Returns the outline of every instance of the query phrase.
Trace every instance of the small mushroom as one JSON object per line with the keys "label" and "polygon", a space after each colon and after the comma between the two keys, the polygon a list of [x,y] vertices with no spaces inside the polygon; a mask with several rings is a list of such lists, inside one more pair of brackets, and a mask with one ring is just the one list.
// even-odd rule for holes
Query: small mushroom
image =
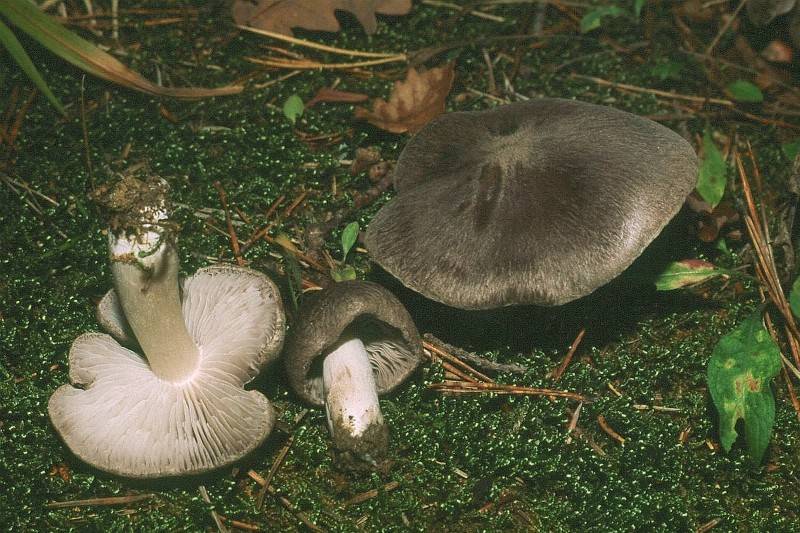
{"label": "small mushroom", "polygon": [[[127,477],[146,478],[200,473],[232,463],[258,446],[271,431],[275,416],[269,401],[262,394],[242,388],[280,351],[284,336],[284,316],[277,288],[266,276],[248,269],[230,266],[214,266],[200,270],[178,285],[178,263],[173,226],[168,220],[167,184],[156,179],[145,183],[128,176],[103,195],[114,215],[108,235],[114,291],[102,300],[97,313],[106,330],[113,334],[85,333],[74,341],[69,356],[71,385],[60,386],[48,402],[52,424],[73,453],[82,460],[99,469]],[[143,356],[118,343],[141,347]]]}
{"label": "small mushroom", "polygon": [[617,276],[632,263],[678,211],[697,180],[697,158],[690,144],[672,131],[652,121],[612,108],[562,99],[539,99],[477,112],[454,112],[435,119],[408,142],[395,168],[396,197],[381,209],[367,229],[366,245],[373,260],[408,287],[429,298],[461,309],[485,309],[517,304],[558,305],[585,296]]}
{"label": "small mushroom", "polygon": [[315,300],[303,308],[291,329],[285,352],[285,364],[291,386],[302,399],[314,405],[325,407],[329,429],[341,463],[354,468],[366,465],[381,466],[388,449],[388,431],[378,401],[378,396],[391,391],[409,376],[421,361],[422,351],[421,341],[411,317],[402,305],[388,290],[374,283],[361,281],[343,281],[314,294]]}

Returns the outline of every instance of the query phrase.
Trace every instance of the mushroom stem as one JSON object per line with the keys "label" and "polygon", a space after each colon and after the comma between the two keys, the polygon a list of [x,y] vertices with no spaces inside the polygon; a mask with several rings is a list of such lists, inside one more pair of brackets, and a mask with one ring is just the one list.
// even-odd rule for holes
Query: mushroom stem
{"label": "mushroom stem", "polygon": [[110,234],[111,267],[115,289],[127,320],[155,375],[166,381],[180,382],[189,378],[198,366],[200,359],[199,350],[187,329],[182,311],[178,278],[179,260],[172,242],[157,225],[144,224],[140,235],[131,235],[125,232],[119,235]]}
{"label": "mushroom stem", "polygon": [[378,461],[388,448],[388,429],[385,424],[379,404],[376,384],[369,356],[362,341],[356,338],[344,342],[326,356],[323,362],[323,395],[328,423],[334,445],[342,452],[355,454],[359,459],[374,463]]}

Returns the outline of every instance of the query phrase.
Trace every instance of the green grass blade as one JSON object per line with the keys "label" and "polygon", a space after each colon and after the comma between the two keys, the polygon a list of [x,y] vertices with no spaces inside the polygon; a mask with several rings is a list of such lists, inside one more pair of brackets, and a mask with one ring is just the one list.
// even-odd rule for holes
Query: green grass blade
{"label": "green grass blade", "polygon": [[10,55],[28,77],[47,98],[51,103],[61,114],[65,114],[64,107],[58,99],[52,92],[49,87],[36,68],[22,45],[7,25],[0,19],[0,42],[6,49]]}
{"label": "green grass blade", "polygon": [[230,85],[218,88],[172,88],[159,86],[148,80],[93,44],[67,29],[52,17],[42,12],[28,0],[0,0],[0,15],[5,16],[10,23],[30,36],[53,53],[79,68],[95,76],[120,85],[149,94],[182,98],[200,98],[223,95],[236,94],[242,91],[244,87],[237,85]]}

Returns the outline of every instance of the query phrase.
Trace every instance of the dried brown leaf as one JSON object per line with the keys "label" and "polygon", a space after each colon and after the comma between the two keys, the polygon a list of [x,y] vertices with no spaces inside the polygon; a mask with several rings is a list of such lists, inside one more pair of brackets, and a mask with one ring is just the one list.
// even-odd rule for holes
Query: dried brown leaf
{"label": "dried brown leaf", "polygon": [[336,32],[342,28],[335,16],[335,10],[351,12],[364,28],[366,34],[373,34],[377,29],[376,14],[393,15],[405,15],[411,10],[411,0],[235,0],[232,10],[235,23],[292,36],[292,29],[297,27],[311,30]]}
{"label": "dried brown leaf", "polygon": [[395,83],[388,102],[380,98],[373,100],[372,111],[358,106],[355,111],[356,118],[365,120],[379,128],[394,133],[415,133],[436,116],[444,112],[446,98],[451,89],[454,78],[454,65],[450,63],[445,66],[418,72],[413,67],[409,68],[406,79]]}

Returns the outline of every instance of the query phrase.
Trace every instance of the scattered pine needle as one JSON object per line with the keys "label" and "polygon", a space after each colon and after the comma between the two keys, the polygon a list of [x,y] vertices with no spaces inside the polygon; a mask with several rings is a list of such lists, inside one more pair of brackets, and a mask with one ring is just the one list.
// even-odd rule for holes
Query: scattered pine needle
{"label": "scattered pine needle", "polygon": [[553,381],[557,381],[561,378],[572,359],[586,332],[585,328],[582,328],[570,346],[568,352],[560,364],[552,373],[552,377]]}
{"label": "scattered pine needle", "polygon": [[232,249],[237,263],[240,266],[244,266],[245,262],[242,255],[237,235],[234,229],[231,216],[227,201],[227,195],[220,181],[215,181],[213,185],[217,191],[225,214],[226,223],[228,232],[231,242]]}
{"label": "scattered pine needle", "polygon": [[106,497],[92,498],[80,500],[74,500],[55,502],[50,502],[44,505],[46,508],[51,509],[96,506],[107,506],[122,505],[149,500],[157,496],[151,492],[146,494],[141,494],[125,496]]}
{"label": "scattered pine needle", "polygon": [[488,393],[492,393],[501,395],[544,396],[562,397],[584,402],[589,402],[588,398],[580,394],[571,392],[544,388],[536,388],[512,385],[493,383],[478,383],[458,381],[445,381],[443,382],[430,384],[427,388],[441,392],[473,394]]}
{"label": "scattered pine needle", "polygon": [[621,445],[624,446],[626,439],[623,437],[612,428],[611,427],[606,420],[603,415],[598,415],[597,420],[600,427],[604,432]]}

